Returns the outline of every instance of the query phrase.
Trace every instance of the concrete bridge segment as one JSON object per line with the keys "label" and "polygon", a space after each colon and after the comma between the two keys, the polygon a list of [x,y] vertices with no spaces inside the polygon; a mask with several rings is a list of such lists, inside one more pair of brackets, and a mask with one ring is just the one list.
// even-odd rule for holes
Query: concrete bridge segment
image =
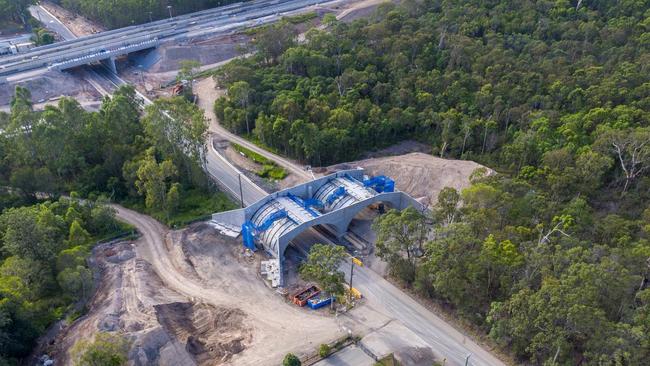
{"label": "concrete bridge segment", "polygon": [[[307,229],[319,225],[326,226],[340,238],[345,234],[352,219],[362,210],[375,203],[385,203],[396,209],[401,210],[411,206],[423,210],[422,205],[406,193],[398,191],[387,192],[367,186],[369,181],[362,169],[340,171],[318,179],[273,193],[245,208],[214,214],[211,221],[218,227],[227,228],[231,232],[243,231],[246,236],[246,224],[250,229],[265,227],[255,234],[255,243],[275,258],[279,259],[280,273],[279,283],[283,286],[282,265],[286,249],[294,238]],[[317,209],[312,209],[303,203],[310,199],[324,203]],[[336,190],[345,192],[339,195],[335,194]]]}

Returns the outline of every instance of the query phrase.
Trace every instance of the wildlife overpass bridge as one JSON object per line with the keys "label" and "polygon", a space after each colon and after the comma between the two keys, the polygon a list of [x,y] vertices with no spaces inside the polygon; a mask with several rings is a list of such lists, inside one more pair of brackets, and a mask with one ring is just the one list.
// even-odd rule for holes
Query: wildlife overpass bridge
{"label": "wildlife overpass bridge", "polygon": [[423,210],[422,205],[406,193],[395,190],[393,180],[384,176],[367,177],[362,169],[340,171],[312,181],[273,193],[245,208],[215,214],[211,217],[213,224],[220,230],[233,236],[241,234],[244,246],[252,250],[259,247],[278,260],[277,274],[273,281],[275,285],[284,286],[283,265],[284,253],[290,242],[303,231],[318,225],[326,226],[338,237],[342,237],[346,232],[351,221],[361,210],[373,204],[382,203],[399,210],[412,206]]}

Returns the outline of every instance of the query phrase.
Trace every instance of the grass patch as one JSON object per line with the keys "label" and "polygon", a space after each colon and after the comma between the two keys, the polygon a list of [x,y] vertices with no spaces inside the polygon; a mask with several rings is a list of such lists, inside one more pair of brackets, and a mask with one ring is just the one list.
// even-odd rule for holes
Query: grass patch
{"label": "grass patch", "polygon": [[292,24],[298,24],[312,20],[318,17],[317,13],[314,11],[315,12],[310,12],[293,16],[287,17],[283,17],[282,20],[286,20],[288,22]]}
{"label": "grass patch", "polygon": [[143,200],[122,202],[124,206],[129,208],[149,215],[164,223],[168,226],[174,228],[179,228],[198,221],[208,220],[213,213],[229,210],[233,209],[237,207],[230,199],[227,195],[222,192],[206,192],[200,189],[182,190],[180,204],[176,212],[169,214],[163,211],[154,210],[145,207]]}
{"label": "grass patch", "polygon": [[263,178],[274,180],[281,180],[285,178],[288,174],[286,170],[276,164],[276,163],[257,153],[236,143],[231,143],[232,147],[239,152],[254,162],[258,164],[262,165],[262,168],[255,174]]}
{"label": "grass patch", "polygon": [[400,365],[395,359],[393,354],[392,353],[387,356],[383,358],[376,363],[375,362],[375,366],[400,366]]}
{"label": "grass patch", "polygon": [[[300,14],[293,16],[283,17],[280,22],[284,22],[295,25],[303,23],[314,19],[318,17],[318,14],[315,12],[310,12],[308,13]],[[247,29],[242,32],[249,36],[254,36],[267,30],[271,25],[269,24],[260,26]]]}

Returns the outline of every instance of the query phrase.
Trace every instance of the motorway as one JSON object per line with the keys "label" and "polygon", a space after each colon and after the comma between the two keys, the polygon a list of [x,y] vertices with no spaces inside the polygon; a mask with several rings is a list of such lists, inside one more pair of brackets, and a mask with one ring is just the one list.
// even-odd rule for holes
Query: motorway
{"label": "motorway", "polygon": [[[355,270],[354,286],[360,290],[366,299],[366,304],[386,316],[400,322],[411,331],[416,334],[436,352],[443,355],[447,360],[446,365],[465,365],[467,356],[471,355],[467,365],[482,366],[506,366],[503,362],[477,344],[373,271],[365,267],[360,267]],[[262,198],[268,193],[255,184],[230,163],[209,143],[206,159],[206,170],[222,187],[235,197],[239,197],[240,177],[244,204],[249,205]],[[294,244],[301,247],[306,247],[318,242],[333,242],[329,238],[317,231],[312,229],[300,235]],[[307,173],[299,166],[285,159],[276,159],[268,152],[255,146],[256,150],[294,172],[300,171],[302,176]],[[99,70],[93,76],[118,86],[126,82],[108,70]],[[146,104],[153,103],[147,97],[139,94]],[[227,133],[223,135],[227,140],[234,135]],[[349,268],[347,264],[343,266]]]}
{"label": "motorway", "polygon": [[[226,33],[245,27],[249,27],[276,21],[285,14],[321,3],[323,0],[254,0],[249,2],[237,3],[140,25],[126,27],[77,38],[70,39],[70,34],[59,33],[67,40],[49,45],[34,48],[27,52],[0,58],[0,76],[9,77],[22,72],[31,71],[62,65],[71,60],[83,58],[101,58],[103,54],[119,53],[119,49],[129,50],[129,48],[147,42],[180,41],[211,34]],[[50,22],[52,17],[43,8],[38,8],[35,13],[56,29],[61,26]]]}

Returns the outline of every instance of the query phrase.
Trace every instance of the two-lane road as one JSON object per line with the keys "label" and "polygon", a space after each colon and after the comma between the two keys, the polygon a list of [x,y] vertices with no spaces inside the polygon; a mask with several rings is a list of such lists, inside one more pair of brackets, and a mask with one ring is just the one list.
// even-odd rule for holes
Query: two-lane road
{"label": "two-lane road", "polygon": [[[447,360],[446,365],[465,365],[466,357],[471,354],[468,365],[479,366],[506,366],[503,362],[411,298],[382,277],[365,267],[355,270],[355,286],[363,293],[367,300],[367,305],[402,323],[405,327],[416,334],[436,352],[443,355]],[[246,206],[264,197],[268,193],[248,179],[212,147],[208,146],[206,160],[206,170],[217,182],[235,197],[239,197],[239,176]],[[303,246],[318,242],[332,242],[327,238],[315,230],[311,229],[298,237],[301,242],[296,245]],[[265,155],[292,171],[298,170],[305,174],[300,167],[286,159],[278,158],[255,145],[255,151],[261,150]],[[115,75],[104,76],[117,85],[125,82]],[[147,105],[151,103],[145,96],[141,95]],[[226,134],[225,138],[232,137],[232,134]],[[235,142],[240,142],[238,136]]]}

